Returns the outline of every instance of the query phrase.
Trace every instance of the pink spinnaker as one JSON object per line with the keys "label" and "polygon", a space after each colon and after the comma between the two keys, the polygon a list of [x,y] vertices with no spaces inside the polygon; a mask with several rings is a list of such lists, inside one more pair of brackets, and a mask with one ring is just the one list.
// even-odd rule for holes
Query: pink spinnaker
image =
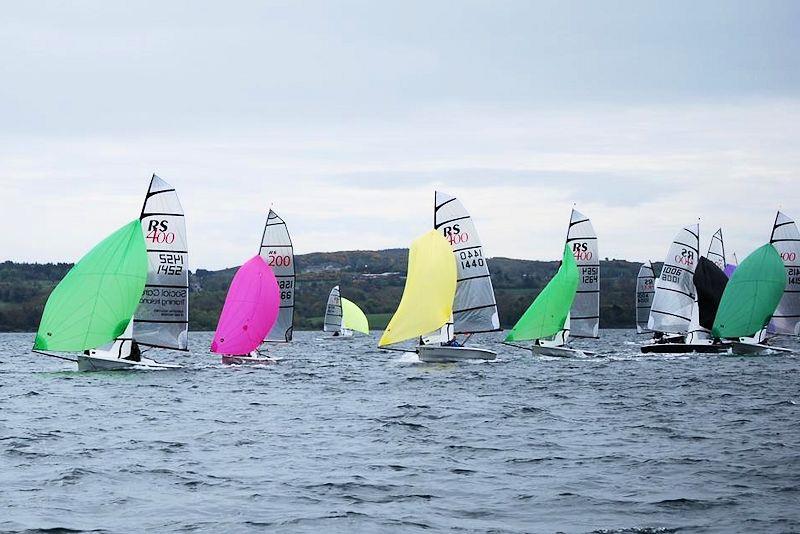
{"label": "pink spinnaker", "polygon": [[240,267],[231,282],[211,346],[211,351],[219,354],[230,355],[245,355],[258,348],[277,320],[280,301],[280,293],[277,281],[271,269],[260,256],[255,256]]}

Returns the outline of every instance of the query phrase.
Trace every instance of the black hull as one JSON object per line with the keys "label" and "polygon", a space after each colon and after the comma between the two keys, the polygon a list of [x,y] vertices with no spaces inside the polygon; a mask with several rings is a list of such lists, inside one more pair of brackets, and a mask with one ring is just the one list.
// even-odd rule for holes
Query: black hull
{"label": "black hull", "polygon": [[727,352],[731,347],[727,344],[695,344],[673,343],[663,343],[661,344],[651,344],[641,346],[641,353],[720,353]]}

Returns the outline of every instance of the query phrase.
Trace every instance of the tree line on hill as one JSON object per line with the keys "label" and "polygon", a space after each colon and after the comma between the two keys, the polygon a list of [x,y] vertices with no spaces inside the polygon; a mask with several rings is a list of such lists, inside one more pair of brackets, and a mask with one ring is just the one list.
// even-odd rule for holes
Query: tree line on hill
{"label": "tree line on hill", "polygon": [[[329,290],[335,285],[340,285],[342,295],[358,304],[370,318],[372,328],[383,328],[399,302],[404,287],[408,253],[407,249],[391,249],[378,251],[351,251],[297,255],[295,259],[297,269],[295,329],[320,329]],[[32,264],[6,261],[0,264],[0,332],[29,332],[37,329],[42,310],[50,292],[72,266],[68,263]],[[493,258],[488,260],[502,326],[507,329],[512,326],[556,271],[559,262]],[[601,262],[601,328],[625,328],[634,326],[634,293],[639,264],[621,260],[606,260]],[[190,330],[214,330],[229,284],[236,268],[215,270],[198,269],[190,274]]]}

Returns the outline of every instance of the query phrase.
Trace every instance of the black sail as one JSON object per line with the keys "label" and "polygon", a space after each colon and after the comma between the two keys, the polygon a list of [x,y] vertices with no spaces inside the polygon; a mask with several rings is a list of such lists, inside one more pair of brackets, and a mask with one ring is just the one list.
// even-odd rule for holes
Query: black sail
{"label": "black sail", "polygon": [[719,304],[728,279],[722,270],[710,260],[705,257],[701,257],[696,267],[693,279],[696,288],[699,312],[699,324],[703,327],[708,329],[712,328]]}

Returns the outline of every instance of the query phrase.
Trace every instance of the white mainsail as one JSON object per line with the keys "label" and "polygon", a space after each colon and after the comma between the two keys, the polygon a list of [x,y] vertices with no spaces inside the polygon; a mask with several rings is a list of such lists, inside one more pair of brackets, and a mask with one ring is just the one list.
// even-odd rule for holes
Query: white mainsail
{"label": "white mainsail", "polygon": [[456,293],[453,306],[453,334],[467,334],[496,331],[500,330],[499,317],[487,263],[484,256],[481,242],[471,217],[458,199],[445,193],[437,191],[435,195],[434,228],[441,231],[450,244],[454,254],[457,267],[457,280]]}
{"label": "white mainsail", "polygon": [[155,174],[152,178],[140,217],[149,259],[149,269],[145,288],[133,320],[133,339],[141,345],[187,351],[188,347],[188,251],[184,213],[175,189]]}
{"label": "white mainsail", "polygon": [[648,325],[648,321],[655,291],[655,275],[650,260],[641,265],[640,269],[637,276],[636,291],[636,317],[637,333],[642,333],[649,332]]}
{"label": "white mainsail", "polygon": [[342,317],[343,317],[339,287],[337,284],[331,291],[327,302],[323,328],[324,332],[342,332]]}
{"label": "white mainsail", "polygon": [[699,257],[699,223],[682,228],[672,243],[665,259],[661,274],[657,280],[647,328],[659,332],[685,334],[689,329],[690,321],[696,293],[693,280],[694,273]]}
{"label": "white mainsail", "polygon": [[712,236],[707,254],[707,258],[724,271],[727,264],[722,231],[720,227]]}
{"label": "white mainsail", "polygon": [[794,221],[783,213],[779,211],[776,216],[772,231],[770,242],[778,251],[784,263],[787,277],[787,284],[780,302],[773,315],[769,329],[770,333],[792,335],[800,335],[800,233]]}
{"label": "white mainsail", "polygon": [[600,265],[597,236],[589,219],[581,213],[573,209],[571,213],[567,237],[567,243],[575,258],[579,271],[579,285],[570,312],[570,336],[581,338],[599,338],[600,292]]}
{"label": "white mainsail", "polygon": [[260,254],[274,273],[279,285],[281,301],[278,319],[268,335],[265,341],[273,341],[288,342],[292,340],[293,330],[295,279],[295,270],[292,244],[286,224],[275,212],[270,209],[265,226],[260,249]]}

